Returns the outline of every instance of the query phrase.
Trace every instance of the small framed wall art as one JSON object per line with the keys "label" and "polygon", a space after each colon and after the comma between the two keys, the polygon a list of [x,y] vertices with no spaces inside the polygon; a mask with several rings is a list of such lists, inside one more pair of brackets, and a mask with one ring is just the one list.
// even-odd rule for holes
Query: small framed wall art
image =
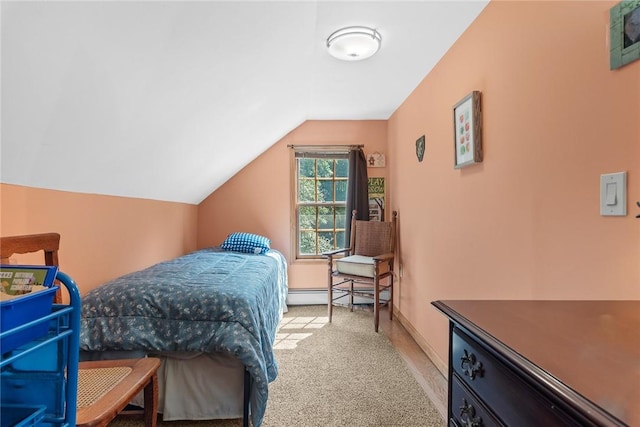
{"label": "small framed wall art", "polygon": [[385,167],[385,155],[380,153],[376,151],[369,155],[367,158],[368,167]]}
{"label": "small framed wall art", "polygon": [[621,67],[640,58],[640,0],[625,0],[610,9],[610,69],[613,70]]}
{"label": "small framed wall art", "polygon": [[454,168],[461,168],[482,162],[483,158],[482,139],[482,126],[481,93],[478,91],[473,91],[457,103],[453,108],[454,130]]}

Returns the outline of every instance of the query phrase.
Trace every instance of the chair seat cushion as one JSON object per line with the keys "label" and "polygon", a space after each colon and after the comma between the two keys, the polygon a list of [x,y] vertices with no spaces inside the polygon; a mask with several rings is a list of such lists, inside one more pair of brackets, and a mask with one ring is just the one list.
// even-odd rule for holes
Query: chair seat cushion
{"label": "chair seat cushion", "polygon": [[[372,278],[374,277],[374,264],[373,257],[370,257],[358,255],[353,255],[336,260],[336,269],[338,273]],[[385,273],[388,269],[388,264],[383,262],[380,274]]]}

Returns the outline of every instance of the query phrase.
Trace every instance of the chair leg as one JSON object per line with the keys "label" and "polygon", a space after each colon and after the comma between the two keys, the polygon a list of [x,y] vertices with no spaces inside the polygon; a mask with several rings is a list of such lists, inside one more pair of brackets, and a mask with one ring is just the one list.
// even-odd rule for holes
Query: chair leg
{"label": "chair leg", "polygon": [[333,297],[333,287],[331,281],[329,282],[328,291],[328,309],[327,307],[328,313],[328,320],[330,324],[332,320]]}
{"label": "chair leg", "polygon": [[379,326],[379,311],[380,307],[379,306],[380,302],[379,285],[379,281],[378,277],[374,277],[374,320],[375,332],[378,332]]}
{"label": "chair leg", "polygon": [[145,387],[143,392],[144,406],[144,411],[145,427],[156,427],[157,423],[158,394],[158,384],[157,373],[154,373],[149,382]]}
{"label": "chair leg", "polygon": [[388,305],[389,309],[389,319],[392,320],[393,318],[393,295],[394,297],[393,290],[393,284],[394,286],[393,279],[393,273],[390,277],[389,275],[390,286],[389,288],[390,296]]}
{"label": "chair leg", "polygon": [[330,324],[332,320],[333,295],[333,263],[332,258],[333,257],[329,256],[328,261],[328,272],[327,270],[328,278],[328,320]]}
{"label": "chair leg", "polygon": [[354,282],[352,281],[350,281],[350,285],[349,290],[350,288],[349,297],[349,303],[350,311],[353,312],[354,310],[354,294],[353,296],[354,288]]}

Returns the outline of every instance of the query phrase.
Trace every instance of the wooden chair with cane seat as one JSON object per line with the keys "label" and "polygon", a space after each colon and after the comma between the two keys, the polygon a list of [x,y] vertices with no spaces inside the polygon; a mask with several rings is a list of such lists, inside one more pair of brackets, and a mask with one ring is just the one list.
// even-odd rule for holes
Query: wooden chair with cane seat
{"label": "wooden chair with cane seat", "polygon": [[[105,427],[117,416],[122,413],[129,415],[144,416],[144,427],[155,427],[157,423],[158,391],[157,371],[160,365],[160,359],[151,357],[137,359],[129,359],[94,361],[80,362],[78,373],[77,427]],[[130,401],[142,390],[145,408],[140,411],[124,411]]]}
{"label": "wooden chair with cane seat", "polygon": [[[352,214],[350,247],[322,253],[328,260],[328,316],[331,323],[334,304],[345,305],[340,303],[344,298],[348,298],[348,306],[353,312],[354,304],[354,297],[373,299],[374,326],[377,333],[379,326],[379,312],[381,307],[388,306],[390,320],[393,316],[394,251],[395,250],[397,211],[392,212],[392,220],[386,222],[357,220],[355,209]],[[336,257],[341,254],[345,256]]]}

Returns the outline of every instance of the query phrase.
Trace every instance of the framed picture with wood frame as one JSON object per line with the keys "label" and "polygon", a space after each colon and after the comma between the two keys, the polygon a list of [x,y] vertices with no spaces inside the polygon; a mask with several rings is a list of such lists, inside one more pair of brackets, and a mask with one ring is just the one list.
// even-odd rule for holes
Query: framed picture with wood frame
{"label": "framed picture with wood frame", "polygon": [[477,91],[473,91],[457,103],[453,108],[454,130],[454,168],[461,168],[482,162],[483,158],[482,139],[482,121],[481,98],[481,92]]}
{"label": "framed picture with wood frame", "polygon": [[636,60],[640,59],[640,0],[625,0],[610,9],[610,69],[613,70],[619,68]]}

